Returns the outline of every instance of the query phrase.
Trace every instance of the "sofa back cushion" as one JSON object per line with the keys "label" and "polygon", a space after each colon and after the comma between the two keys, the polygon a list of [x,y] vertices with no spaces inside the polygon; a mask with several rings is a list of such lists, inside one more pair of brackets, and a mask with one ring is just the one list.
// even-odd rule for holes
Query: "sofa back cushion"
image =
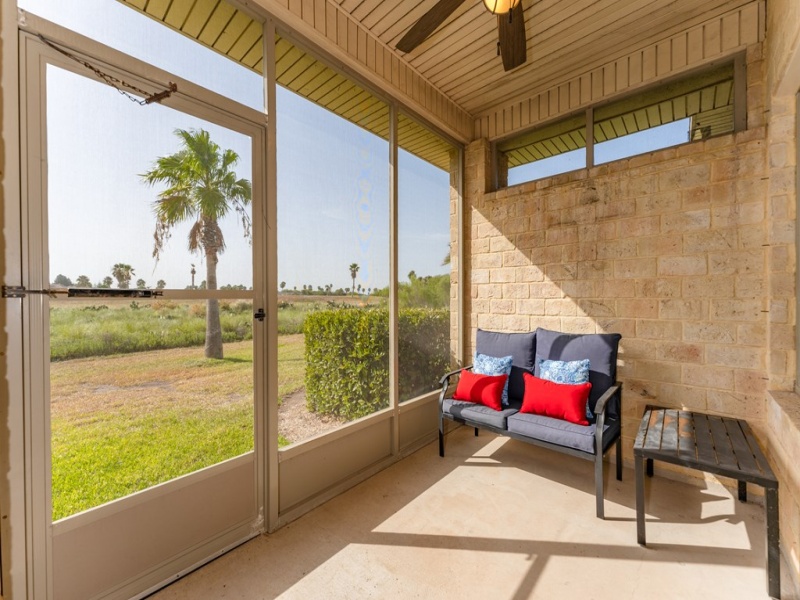
{"label": "sofa back cushion", "polygon": [[534,371],[536,352],[536,332],[520,333],[504,333],[487,331],[478,329],[476,336],[476,353],[497,357],[513,356],[512,367],[508,382],[508,396],[510,401],[521,402],[524,394],[523,372],[527,372],[533,375]]}
{"label": "sofa back cushion", "polygon": [[[593,411],[597,401],[616,381],[616,372],[618,348],[621,335],[616,333],[600,334],[570,334],[538,328],[536,332],[535,376],[540,377],[539,360],[550,360],[571,361],[589,359],[590,363],[589,380],[592,386],[589,398],[589,408]],[[608,413],[614,417],[618,417],[618,409],[615,403],[609,407]]]}

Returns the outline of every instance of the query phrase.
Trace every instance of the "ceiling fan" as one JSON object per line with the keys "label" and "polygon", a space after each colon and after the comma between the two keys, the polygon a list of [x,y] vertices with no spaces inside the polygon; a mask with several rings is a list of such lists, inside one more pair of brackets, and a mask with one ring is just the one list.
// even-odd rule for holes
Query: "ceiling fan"
{"label": "ceiling fan", "polygon": [[[505,72],[511,70],[525,63],[526,59],[526,40],[524,14],[521,0],[483,0],[485,6],[491,13],[496,15],[498,27],[498,52],[502,59]],[[397,49],[405,53],[412,51],[433,33],[457,8],[467,0],[440,0],[418,20],[396,45]]]}

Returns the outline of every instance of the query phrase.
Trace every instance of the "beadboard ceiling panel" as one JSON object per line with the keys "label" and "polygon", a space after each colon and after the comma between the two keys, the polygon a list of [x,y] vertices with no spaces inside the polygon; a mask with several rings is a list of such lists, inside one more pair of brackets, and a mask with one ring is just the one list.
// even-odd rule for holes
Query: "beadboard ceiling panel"
{"label": "beadboard ceiling panel", "polygon": [[[523,0],[527,38],[527,63],[511,72],[504,72],[501,59],[497,54],[497,22],[487,11],[480,0],[467,0],[423,43],[404,57],[417,71],[469,113],[476,115],[516,98],[521,98],[614,59],[644,45],[649,44],[749,3],[747,0]],[[436,4],[437,0],[333,0],[392,49],[420,16]]]}

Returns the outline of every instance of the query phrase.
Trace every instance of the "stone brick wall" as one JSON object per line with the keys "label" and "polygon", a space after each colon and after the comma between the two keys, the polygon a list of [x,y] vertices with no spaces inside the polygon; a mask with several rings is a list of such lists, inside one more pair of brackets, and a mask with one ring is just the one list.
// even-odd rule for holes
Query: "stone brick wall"
{"label": "stone brick wall", "polygon": [[748,131],[696,142],[488,193],[490,168],[489,142],[476,140],[466,150],[466,311],[471,322],[468,355],[474,352],[475,330],[526,331],[541,327],[569,332],[618,332],[623,335],[618,376],[624,383],[624,451],[629,454],[644,404],[651,403],[746,417],[763,439],[768,367],[768,323],[771,316],[767,275],[769,231],[767,218],[769,190],[760,45],[748,50],[748,66],[755,75],[748,80]]}

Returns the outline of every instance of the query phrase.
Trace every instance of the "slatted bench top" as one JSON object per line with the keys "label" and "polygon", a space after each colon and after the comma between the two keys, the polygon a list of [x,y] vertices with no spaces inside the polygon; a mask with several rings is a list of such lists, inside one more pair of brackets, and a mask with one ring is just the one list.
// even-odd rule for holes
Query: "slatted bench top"
{"label": "slatted bench top", "polygon": [[733,477],[740,481],[746,481],[768,488],[778,488],[778,482],[747,422],[739,419],[647,406],[634,445],[634,453],[637,457],[659,460],[720,475]]}

